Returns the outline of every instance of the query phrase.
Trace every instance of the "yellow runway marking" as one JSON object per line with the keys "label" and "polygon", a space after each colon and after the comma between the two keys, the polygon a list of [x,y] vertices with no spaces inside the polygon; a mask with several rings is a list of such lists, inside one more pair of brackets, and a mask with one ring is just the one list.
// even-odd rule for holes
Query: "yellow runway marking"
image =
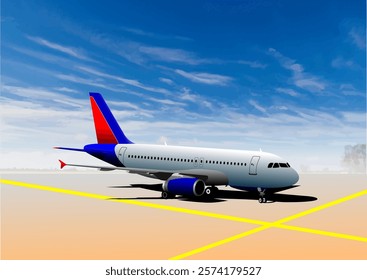
{"label": "yellow runway marking", "polygon": [[341,203],[367,194],[367,189],[359,192],[330,202],[310,209],[288,217],[279,220],[269,224],[242,233],[204,246],[190,251],[170,258],[172,260],[176,260],[183,259],[190,256],[200,253],[213,248],[240,238],[251,235],[258,232],[265,230],[271,227],[274,227],[288,229],[309,233],[319,234],[334,237],[344,238],[359,241],[367,242],[367,238],[348,235],[329,232],[298,227],[293,226],[283,225],[283,223],[308,215]]}
{"label": "yellow runway marking", "polygon": [[259,227],[253,229],[236,235],[230,237],[207,245],[190,251],[176,256],[169,259],[172,260],[178,260],[183,259],[188,257],[202,252],[219,246],[228,243],[242,238],[256,233],[262,231],[272,226],[269,224],[270,225],[266,225]]}
{"label": "yellow runway marking", "polygon": [[296,231],[346,239],[364,242],[367,242],[367,237],[362,237],[312,229],[289,225],[285,225],[284,223],[313,213],[352,199],[367,194],[367,190],[362,191],[333,201],[287,217],[274,222],[269,222],[258,220],[239,217],[208,212],[177,207],[157,204],[133,200],[116,199],[108,196],[83,192],[57,188],[54,187],[15,181],[10,180],[0,179],[0,183],[5,184],[36,189],[77,196],[105,200],[110,200],[116,202],[158,209],[183,213],[226,220],[259,225],[261,226],[253,229],[230,237],[207,245],[190,251],[171,258],[172,259],[182,259],[190,256],[210,249],[233,241],[256,233],[272,227]]}
{"label": "yellow runway marking", "polygon": [[327,203],[310,209],[288,217],[282,219],[274,223],[285,223],[292,220],[311,214],[316,212],[347,201],[364,195],[367,195],[367,190],[363,190],[354,194],[349,195],[333,201]]}
{"label": "yellow runway marking", "polygon": [[27,183],[8,180],[0,179],[0,183],[11,185],[24,187],[43,190],[73,195],[98,199],[104,200],[108,200],[122,203],[129,204],[158,209],[183,213],[202,216],[233,221],[253,224],[260,225],[265,225],[269,224],[269,222],[232,216],[228,215],[219,214],[208,212],[177,207],[157,204],[128,199],[117,199],[112,197],[101,195],[88,193],[77,191],[70,190],[57,188],[53,187]]}

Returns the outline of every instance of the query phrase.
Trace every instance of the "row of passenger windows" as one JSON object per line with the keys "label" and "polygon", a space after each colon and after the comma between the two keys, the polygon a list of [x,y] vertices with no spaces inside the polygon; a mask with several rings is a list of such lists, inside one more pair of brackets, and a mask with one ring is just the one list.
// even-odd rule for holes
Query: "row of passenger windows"
{"label": "row of passenger windows", "polygon": [[269,163],[268,168],[280,168],[278,167],[284,168],[288,168],[290,167],[289,163]]}
{"label": "row of passenger windows", "polygon": [[[139,159],[161,160],[166,161],[187,162],[198,163],[203,164],[203,160],[201,159],[185,159],[179,158],[159,157],[149,156],[133,155],[129,155],[126,157],[130,158]],[[247,166],[247,164],[246,163],[232,162],[218,161],[210,160],[206,160],[205,163],[208,164],[213,164],[232,165],[243,166]]]}

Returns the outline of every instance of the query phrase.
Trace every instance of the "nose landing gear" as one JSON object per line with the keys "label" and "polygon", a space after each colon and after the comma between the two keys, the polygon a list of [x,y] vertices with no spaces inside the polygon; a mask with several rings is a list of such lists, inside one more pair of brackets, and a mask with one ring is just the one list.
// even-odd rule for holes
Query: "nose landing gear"
{"label": "nose landing gear", "polygon": [[259,200],[258,198],[259,203],[267,203],[267,200],[265,192],[266,189],[257,188],[257,189],[259,193]]}

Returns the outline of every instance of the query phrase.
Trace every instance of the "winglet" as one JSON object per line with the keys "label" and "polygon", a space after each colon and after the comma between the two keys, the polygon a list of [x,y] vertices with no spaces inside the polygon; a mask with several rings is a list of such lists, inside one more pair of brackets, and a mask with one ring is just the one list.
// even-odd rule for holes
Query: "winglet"
{"label": "winglet", "polygon": [[60,164],[60,169],[64,169],[62,168],[65,167],[67,164],[61,160],[59,160]]}

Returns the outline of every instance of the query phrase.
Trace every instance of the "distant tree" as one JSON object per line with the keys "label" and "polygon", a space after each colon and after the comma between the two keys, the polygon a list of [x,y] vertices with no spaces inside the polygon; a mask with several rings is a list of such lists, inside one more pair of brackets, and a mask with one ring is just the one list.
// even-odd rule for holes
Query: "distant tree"
{"label": "distant tree", "polygon": [[345,148],[344,153],[344,157],[342,162],[344,167],[348,170],[349,173],[365,173],[366,171],[366,144],[358,144],[353,146],[351,145],[346,145]]}

